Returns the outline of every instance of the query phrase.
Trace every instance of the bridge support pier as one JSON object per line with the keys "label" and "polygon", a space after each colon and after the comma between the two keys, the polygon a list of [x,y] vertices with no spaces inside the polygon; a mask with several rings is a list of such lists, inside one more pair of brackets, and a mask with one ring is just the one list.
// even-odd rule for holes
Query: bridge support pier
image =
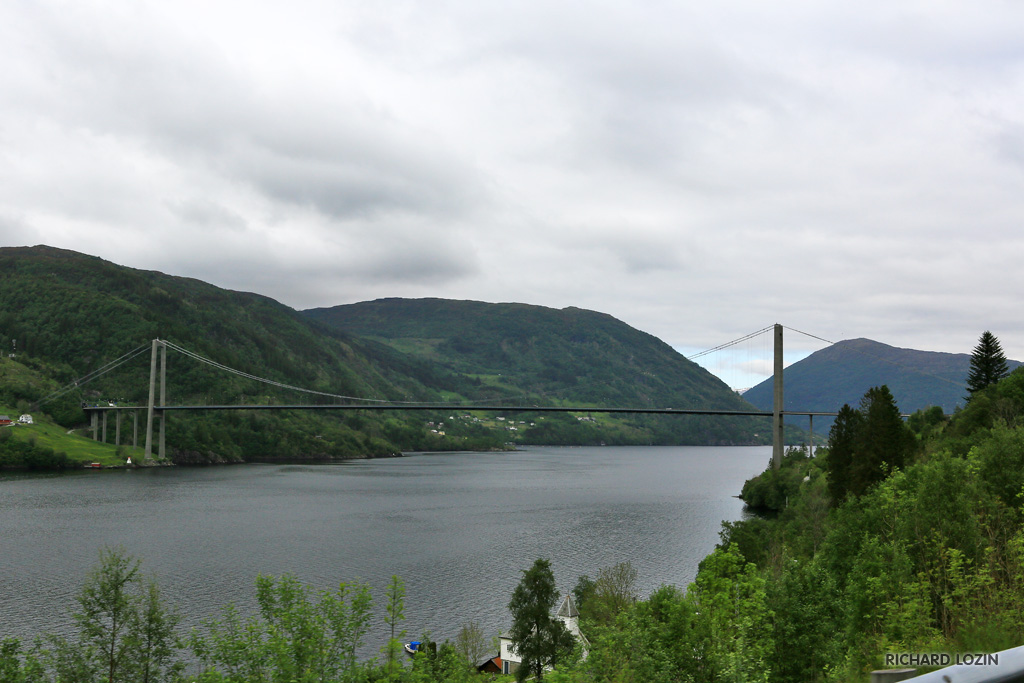
{"label": "bridge support pier", "polygon": [[814,454],[813,431],[813,415],[809,415],[809,433],[808,456],[813,458]]}
{"label": "bridge support pier", "polygon": [[104,410],[102,417],[102,443],[107,443],[107,425],[108,419],[107,421],[108,412]]}
{"label": "bridge support pier", "polygon": [[99,416],[96,411],[92,411],[91,418],[91,425],[92,439],[97,442],[98,439],[98,430]]}
{"label": "bridge support pier", "polygon": [[115,446],[120,446],[121,442],[121,424],[122,420],[121,411],[117,410],[115,416]]}
{"label": "bridge support pier", "polygon": [[773,470],[779,470],[785,447],[784,438],[783,409],[784,405],[783,386],[783,329],[781,324],[774,324],[774,380],[773,403],[772,431],[773,437],[773,453],[772,462]]}

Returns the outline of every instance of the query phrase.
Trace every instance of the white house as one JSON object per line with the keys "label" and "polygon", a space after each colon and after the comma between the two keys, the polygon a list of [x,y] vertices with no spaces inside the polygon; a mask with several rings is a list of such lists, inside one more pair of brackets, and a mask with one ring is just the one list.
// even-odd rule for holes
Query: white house
{"label": "white house", "polygon": [[18,422],[22,424],[33,424],[33,419],[31,415],[27,414],[22,414],[19,418]]}
{"label": "white house", "polygon": [[[556,617],[562,621],[566,628],[582,645],[582,655],[586,658],[590,643],[581,632],[578,624],[579,614],[572,597],[573,593],[569,592],[562,601],[556,613]],[[503,674],[511,674],[518,668],[522,660],[516,652],[511,640],[507,635],[501,635],[499,639],[500,645],[500,663]]]}
{"label": "white house", "polygon": [[513,673],[521,663],[521,659],[516,652],[509,637],[505,635],[499,636],[500,646],[500,651],[499,655],[503,674],[507,675]]}

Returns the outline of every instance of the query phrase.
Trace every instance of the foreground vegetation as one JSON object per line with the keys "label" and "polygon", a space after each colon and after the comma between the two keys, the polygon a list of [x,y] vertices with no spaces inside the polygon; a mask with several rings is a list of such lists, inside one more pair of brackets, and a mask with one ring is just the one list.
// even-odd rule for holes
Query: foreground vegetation
{"label": "foreground vegetation", "polygon": [[998,383],[974,393],[966,408],[946,422],[940,409],[917,413],[904,426],[885,387],[870,390],[858,410],[848,408],[833,428],[829,446],[811,458],[803,451],[790,451],[780,472],[769,470],[745,487],[745,497],[776,514],[724,525],[720,546],[702,562],[696,581],[686,592],[666,585],[644,600],[594,614],[583,599],[584,629],[592,644],[588,660],[559,668],[549,681],[859,681],[883,666],[886,653],[992,653],[1024,644],[1024,371],[1019,370]]}
{"label": "foreground vegetation", "polygon": [[293,576],[256,578],[258,614],[242,615],[231,605],[186,635],[178,627],[182,616],[163,600],[158,584],[142,575],[140,563],[120,548],[102,550],[99,564],[87,577],[72,614],[77,634],[70,638],[48,635],[28,647],[12,637],[0,642],[0,679],[6,683],[305,683],[399,681],[414,683],[466,682],[478,677],[470,657],[481,651],[479,631],[472,625],[465,627],[456,643],[432,644],[406,664],[401,641],[405,633],[398,627],[403,617],[404,587],[397,576],[387,588],[385,620],[391,627],[391,636],[378,657],[363,662],[357,658],[374,617],[372,596],[367,585],[342,583],[335,591],[318,591],[299,583]]}
{"label": "foreground vegetation", "polygon": [[[967,407],[948,421],[936,410],[916,414],[897,436],[878,437],[903,447],[899,454],[872,441],[891,416],[891,395],[879,387],[844,421],[856,429],[833,428],[830,445],[813,456],[791,449],[780,472],[767,471],[748,486],[775,515],[724,524],[719,546],[701,564],[696,581],[686,589],[664,585],[642,600],[633,587],[637,574],[627,562],[601,571],[595,579],[581,576],[574,591],[588,643],[586,655],[564,643],[543,655],[552,668],[540,668],[540,677],[552,683],[708,681],[859,681],[883,665],[886,653],[991,653],[1024,644],[1024,370],[974,394]],[[334,592],[317,592],[290,579],[261,577],[257,583],[259,615],[241,615],[230,608],[189,635],[173,634],[177,617],[160,602],[158,588],[138,579],[137,568],[118,554],[108,554],[81,594],[75,618],[81,634],[77,642],[48,638],[30,647],[8,640],[2,647],[0,677],[7,681],[447,681],[471,681],[478,675],[457,645],[447,642],[401,666],[393,655],[401,618],[400,583],[388,590],[388,612],[394,641],[372,662],[355,659],[372,607],[365,586],[343,584]],[[203,669],[184,679],[180,662],[186,651]],[[835,452],[849,446],[857,474]],[[111,583],[117,590],[95,589],[109,575],[128,577]]]}

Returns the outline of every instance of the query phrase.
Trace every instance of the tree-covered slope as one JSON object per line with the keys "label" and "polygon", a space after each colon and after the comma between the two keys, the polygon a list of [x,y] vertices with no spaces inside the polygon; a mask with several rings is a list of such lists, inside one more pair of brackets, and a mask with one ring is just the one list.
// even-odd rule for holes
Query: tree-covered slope
{"label": "tree-covered slope", "polygon": [[[750,409],[748,405],[710,374],[686,360],[665,344],[606,315],[572,308],[559,311],[531,306],[460,302],[391,300],[330,309],[333,315],[303,314],[259,294],[228,291],[197,280],[124,267],[90,256],[43,246],[0,249],[0,344],[34,375],[0,378],[0,398],[17,407],[36,402],[53,391],[160,337],[217,363],[277,383],[272,385],[228,373],[173,351],[168,353],[168,404],[276,404],[349,402],[349,398],[451,404],[454,408],[435,414],[278,412],[176,413],[169,421],[167,442],[179,463],[283,458],[328,458],[382,455],[404,450],[502,447],[506,442],[564,444],[724,444],[764,442],[769,432],[761,420],[725,417],[657,418],[585,415],[588,406]],[[44,409],[67,427],[83,424],[82,403],[113,402],[142,406],[148,399],[149,354],[145,352],[124,365],[78,387]],[[455,406],[493,401],[509,404],[581,406],[582,416],[517,414],[468,416]],[[337,324],[337,314],[356,311],[362,324]],[[284,383],[320,393],[299,393],[282,388]]]}
{"label": "tree-covered slope", "polygon": [[[898,348],[867,339],[853,339],[839,342],[787,367],[784,372],[785,408],[792,410],[835,412],[844,404],[856,406],[869,387],[887,385],[902,411],[909,413],[931,406],[940,406],[947,415],[965,403],[966,381],[970,365],[970,354],[953,354]],[[744,392],[743,397],[754,405],[764,409],[771,409],[773,388],[772,378]],[[1021,364],[1016,361],[1009,361],[1010,370]],[[816,420],[815,431],[820,431]]]}
{"label": "tree-covered slope", "polygon": [[[459,389],[460,379],[380,344],[328,330],[287,307],[262,295],[224,290],[196,280],[122,267],[94,257],[46,247],[0,249],[0,347],[14,352],[19,359],[44,368],[57,383],[67,383],[156,338],[169,340],[202,356],[249,374],[329,394],[387,400],[438,400],[443,393]],[[384,454],[414,445],[388,439],[386,426],[392,418],[339,417],[307,413],[282,414],[278,416],[192,413],[188,419],[171,419],[169,439],[181,456],[230,460],[275,457],[334,457]],[[168,403],[273,403],[338,402],[328,397],[294,393],[218,370],[175,353],[168,354]],[[56,409],[62,421],[73,422],[84,417],[72,409],[80,401],[118,401],[131,404],[145,403],[148,390],[148,353],[68,395],[72,402]],[[54,387],[24,383],[0,387],[0,394],[12,401],[38,401]],[[405,433],[392,424],[391,435]]]}
{"label": "tree-covered slope", "polygon": [[[86,373],[137,345],[158,337],[168,339],[234,368],[326,392],[376,398],[404,398],[412,394],[426,395],[422,383],[409,376],[419,370],[427,382],[439,380],[383,347],[337,333],[327,334],[290,308],[264,296],[221,289],[201,281],[123,267],[93,257],[47,247],[0,249],[0,342],[9,349],[17,339],[16,351],[66,365],[76,376]],[[230,393],[234,388],[203,387],[204,392]],[[196,390],[184,382],[177,390],[186,394]]]}
{"label": "tree-covered slope", "polygon": [[[750,406],[718,379],[655,337],[635,329],[609,315],[576,308],[557,309],[521,304],[502,304],[434,299],[385,299],[303,312],[310,318],[350,334],[366,336],[481,382],[481,397],[487,394],[496,399],[513,397],[540,405],[566,405],[653,408],[710,408],[728,410],[750,410]],[[673,433],[679,442],[754,442],[759,431],[767,434],[767,426],[756,421],[714,417],[689,417],[652,420],[635,418],[629,422],[658,434],[658,442]]]}

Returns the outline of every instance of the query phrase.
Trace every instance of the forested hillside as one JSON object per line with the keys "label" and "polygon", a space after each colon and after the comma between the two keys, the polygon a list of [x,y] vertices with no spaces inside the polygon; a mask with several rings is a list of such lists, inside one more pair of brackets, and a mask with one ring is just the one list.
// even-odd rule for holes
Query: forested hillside
{"label": "forested hillside", "polygon": [[[502,402],[506,405],[709,407],[748,409],[725,385],[654,338],[600,313],[571,309],[556,311],[526,306],[446,302],[447,315],[438,310],[419,317],[434,324],[429,338],[406,336],[397,341],[360,329],[349,332],[256,294],[224,290],[197,280],[123,267],[94,257],[43,246],[0,249],[0,348],[8,349],[0,373],[0,402],[22,410],[59,388],[160,337],[212,361],[277,384],[261,383],[200,363],[177,352],[168,352],[168,403],[194,404],[347,402],[352,397],[370,400],[461,404]],[[262,459],[322,459],[389,455],[404,450],[492,449],[512,443],[584,444],[649,443],[707,444],[764,442],[768,430],[752,419],[687,417],[658,420],[579,414],[557,416],[521,413],[467,415],[453,408],[442,412],[364,413],[264,412],[193,413],[168,419],[168,444],[176,462],[217,462]],[[82,403],[115,402],[137,406],[147,401],[149,371],[148,352],[77,388],[42,409],[70,428],[83,424]],[[375,312],[394,325],[403,323],[402,316],[391,310]],[[296,393],[279,385],[303,386],[320,394]],[[451,334],[438,342],[443,327]],[[469,324],[490,324],[490,331]],[[404,323],[418,326],[415,316]]]}
{"label": "forested hillside", "polygon": [[[0,346],[12,350],[18,363],[35,368],[46,381],[0,383],[0,398],[12,405],[37,401],[54,389],[100,367],[154,338],[167,339],[207,358],[256,376],[331,394],[373,399],[435,401],[454,391],[473,388],[462,379],[382,345],[321,327],[287,307],[261,295],[223,290],[200,281],[122,267],[97,258],[47,247],[0,249]],[[389,417],[358,415],[341,417],[295,412],[272,415],[255,413],[193,414],[187,419],[169,419],[169,439],[178,460],[216,461],[241,459],[359,457],[388,454],[426,444],[421,416]],[[331,398],[291,392],[222,372],[172,352],[168,356],[168,403],[210,404],[239,402],[276,403],[337,402]],[[115,401],[139,405],[147,399],[149,368],[148,353],[67,395],[59,404],[45,407],[69,427],[84,420],[79,402]],[[501,435],[477,433],[464,441],[485,448],[502,445]],[[446,448],[444,441],[432,439],[432,446]]]}
{"label": "forested hillside", "polygon": [[[503,304],[435,299],[385,299],[303,312],[309,317],[347,333],[372,338],[452,372],[470,376],[496,398],[510,397],[540,405],[579,405],[646,408],[710,408],[728,410],[751,410],[750,405],[732,391],[726,384],[655,337],[635,329],[606,314],[574,308],[557,309],[521,304]],[[770,430],[764,419],[698,416],[662,418],[600,418],[609,428],[590,437],[607,443],[765,443]],[[578,424],[565,440],[561,431],[565,425],[548,416],[543,429],[534,429],[520,437],[521,442],[560,443],[586,437]]]}

